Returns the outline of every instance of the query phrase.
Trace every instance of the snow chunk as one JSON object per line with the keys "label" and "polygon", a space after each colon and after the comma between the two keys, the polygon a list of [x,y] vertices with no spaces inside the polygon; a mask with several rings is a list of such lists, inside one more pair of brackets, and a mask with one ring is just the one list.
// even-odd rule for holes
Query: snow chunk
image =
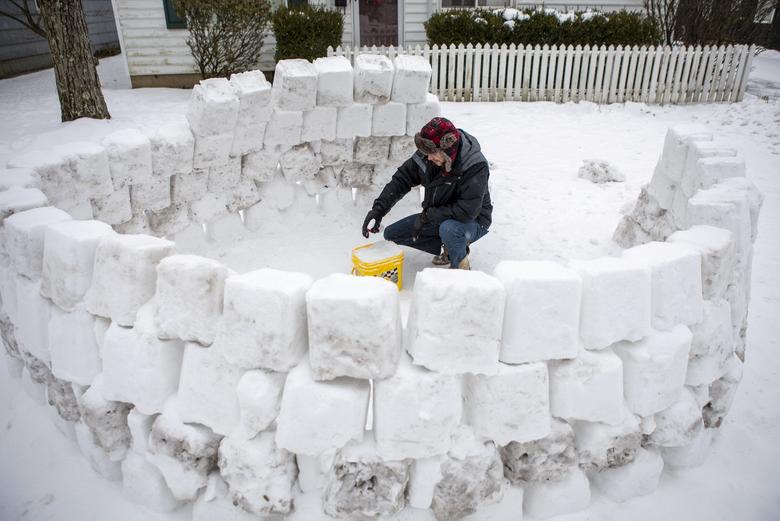
{"label": "snow chunk", "polygon": [[353,160],[354,146],[352,138],[348,139],[340,139],[333,141],[322,141],[320,151],[323,166],[343,166],[349,163]]}
{"label": "snow chunk", "polygon": [[[81,414],[77,398],[72,383],[52,376],[47,383],[46,388],[46,393],[49,405],[53,406],[57,413],[59,420],[64,420],[64,422],[74,422],[80,420]],[[58,422],[60,426],[63,424]]]}
{"label": "snow chunk", "polygon": [[421,130],[423,126],[427,124],[433,118],[441,116],[441,109],[438,96],[427,92],[425,101],[420,103],[413,103],[408,105],[406,113],[407,117],[406,126],[406,134],[412,137]]}
{"label": "snow chunk", "polygon": [[746,172],[745,161],[743,158],[734,156],[719,156],[712,157],[703,157],[696,162],[696,172],[695,177],[698,181],[696,188],[702,188],[706,189],[727,179],[735,177],[745,177]]}
{"label": "snow chunk", "polygon": [[652,493],[656,490],[663,468],[664,462],[660,454],[655,451],[650,451],[640,448],[637,453],[636,457],[632,462],[620,467],[606,469],[590,473],[590,476],[595,486],[613,501],[622,503],[634,497],[647,495]]}
{"label": "snow chunk", "polygon": [[661,447],[669,447],[684,446],[693,442],[703,427],[703,422],[701,408],[693,392],[686,388],[681,392],[680,399],[667,408],[654,415],[656,429],[649,435],[648,442],[653,445]]}
{"label": "snow chunk", "polygon": [[114,190],[109,164],[110,155],[105,147],[88,142],[75,142],[54,147],[56,151],[60,151],[69,168],[77,195],[82,198],[101,197],[108,195]]}
{"label": "snow chunk", "polygon": [[47,226],[72,219],[68,213],[53,207],[40,207],[18,212],[4,219],[3,226],[5,232],[6,250],[14,270],[19,274],[34,280],[41,277],[45,233]]}
{"label": "snow chunk", "polygon": [[728,282],[736,264],[736,258],[735,243],[732,232],[726,229],[710,226],[700,225],[676,232],[666,240],[671,243],[683,245],[699,251],[701,258],[702,290],[704,299],[718,299],[724,296]]}
{"label": "snow chunk", "polygon": [[[115,190],[119,190],[133,184],[150,181],[152,174],[152,156],[150,139],[138,129],[124,129],[109,134],[101,141],[108,155],[111,178]],[[108,195],[106,192],[94,195]]]}
{"label": "snow chunk", "polygon": [[317,74],[317,92],[316,101],[317,105],[333,107],[347,106],[353,103],[353,70],[350,61],[342,56],[316,58],[313,64]]}
{"label": "snow chunk", "polygon": [[685,383],[692,386],[708,385],[718,378],[723,375],[727,364],[734,352],[734,341],[731,316],[731,308],[728,302],[722,299],[718,301],[704,301],[703,319],[701,323],[690,327],[693,336]]}
{"label": "snow chunk", "polygon": [[575,444],[580,466],[584,470],[609,468],[622,466],[634,460],[642,440],[642,433],[639,418],[628,410],[624,415],[623,423],[613,425],[597,422],[576,421],[572,424],[575,435]]}
{"label": "snow chunk", "polygon": [[178,234],[188,228],[191,224],[189,217],[189,209],[187,203],[173,203],[171,206],[159,211],[147,213],[149,220],[149,227],[155,234],[169,236]]}
{"label": "snow chunk", "polygon": [[239,104],[237,124],[237,132],[248,127],[261,126],[269,121],[272,110],[272,85],[267,80],[263,72],[258,70],[253,70],[240,73],[232,74],[229,81],[239,100]]}
{"label": "snow chunk", "polygon": [[267,182],[275,176],[282,151],[280,149],[265,149],[243,156],[242,161],[242,175],[256,182]]}
{"label": "snow chunk", "polygon": [[213,78],[202,81],[193,87],[186,114],[187,119],[194,133],[198,138],[208,136],[224,134],[232,134],[237,121],[240,104],[236,91],[228,80],[224,78]]}
{"label": "snow chunk", "polygon": [[90,199],[92,214],[94,218],[112,225],[116,225],[124,223],[130,220],[133,217],[130,196],[130,185],[121,188],[104,197]]}
{"label": "snow chunk", "polygon": [[48,201],[45,195],[41,191],[36,188],[26,188],[12,187],[4,191],[0,191],[0,224],[1,226],[5,219],[13,214],[36,208],[42,207],[47,205]]}
{"label": "snow chunk", "polygon": [[67,160],[63,155],[61,150],[49,149],[47,150],[29,150],[18,156],[14,157],[8,161],[7,166],[13,168],[27,168],[33,170],[40,181],[40,189],[47,197],[50,203],[57,206],[72,205],[79,196],[77,192],[70,167]]}
{"label": "snow chunk", "polygon": [[551,422],[551,429],[546,437],[538,440],[524,443],[512,442],[500,449],[504,470],[504,474],[514,485],[522,485],[535,482],[558,481],[565,477],[577,464],[574,448],[574,433],[568,423],[556,419]]}
{"label": "snow chunk", "polygon": [[374,105],[372,115],[372,136],[403,136],[406,132],[407,106],[403,103],[393,102],[389,102],[384,104]]}
{"label": "snow chunk", "polygon": [[160,178],[169,178],[174,175],[181,175],[189,173],[193,168],[194,140],[189,124],[183,120],[176,121],[162,124],[150,137],[152,168],[153,176]]}
{"label": "snow chunk", "polygon": [[147,461],[145,457],[139,454],[129,453],[121,464],[123,484],[123,493],[130,501],[144,506],[155,512],[168,513],[180,507],[182,503],[175,499],[158,468]]}
{"label": "snow chunk", "polygon": [[83,385],[89,385],[101,370],[101,358],[99,348],[94,333],[95,318],[82,308],[77,308],[72,312],[62,311],[56,307],[52,307],[48,328],[48,340],[52,371],[56,377]]}
{"label": "snow chunk", "polygon": [[270,120],[267,126],[263,140],[264,146],[266,149],[278,146],[286,148],[299,144],[302,140],[301,138],[303,126],[303,112],[299,111],[274,109]]}
{"label": "snow chunk", "polygon": [[206,168],[223,164],[230,159],[230,154],[233,150],[234,132],[230,131],[222,134],[202,136],[196,136],[195,141],[193,160],[193,168],[198,169]]}
{"label": "snow chunk", "polygon": [[710,401],[702,410],[704,420],[706,428],[716,428],[720,426],[724,418],[729,411],[733,402],[738,386],[742,378],[742,363],[738,357],[734,356],[726,365],[726,371],[724,375],[710,385],[709,394]]}
{"label": "snow chunk", "polygon": [[121,463],[110,459],[106,453],[97,442],[91,430],[83,423],[80,422],[75,424],[75,431],[78,445],[82,454],[88,461],[93,469],[104,478],[111,481],[117,481],[122,479],[121,468]]}
{"label": "snow chunk", "polygon": [[683,469],[697,467],[704,463],[711,449],[712,444],[714,440],[716,429],[705,428],[698,431],[691,442],[686,445],[675,447],[662,447],[661,451],[665,464],[676,469]]}
{"label": "snow chunk", "polygon": [[589,181],[593,183],[600,184],[614,182],[625,182],[625,175],[613,165],[606,160],[598,159],[586,159],[578,171],[578,177]]}
{"label": "snow chunk", "polygon": [[394,62],[395,73],[391,97],[392,101],[403,103],[424,103],[427,97],[428,87],[432,72],[431,66],[427,59],[421,56],[406,55],[402,54],[395,57]]}
{"label": "snow chunk", "polygon": [[112,461],[119,461],[123,459],[130,445],[130,433],[127,423],[127,416],[132,407],[130,404],[109,400],[104,397],[103,375],[98,375],[89,388],[79,399],[83,422],[90,430],[97,445],[103,449]]}
{"label": "snow chunk", "polygon": [[317,70],[313,64],[303,59],[285,59],[277,62],[275,69],[273,85],[274,99],[276,106],[284,110],[301,111],[313,109],[317,102],[318,84]]}
{"label": "snow chunk", "polygon": [[588,479],[584,472],[578,469],[572,469],[568,476],[559,481],[536,482],[524,488],[523,510],[526,514],[539,519],[545,519],[586,509],[590,504],[591,499],[590,486]]}
{"label": "snow chunk", "polygon": [[350,139],[356,137],[367,137],[371,135],[372,113],[373,106],[368,104],[360,103],[355,103],[346,107],[340,107],[338,110],[336,135],[338,139]]}
{"label": "snow chunk", "polygon": [[138,183],[130,186],[130,204],[133,214],[137,215],[146,210],[153,211],[161,210],[171,205],[171,177],[153,177],[151,181],[142,183]]}
{"label": "snow chunk", "polygon": [[354,61],[354,89],[355,101],[366,103],[385,103],[389,101],[393,85],[394,67],[392,62],[387,56],[375,54],[359,54]]}
{"label": "snow chunk", "polygon": [[196,169],[186,173],[179,173],[171,178],[171,198],[173,202],[182,203],[199,200],[207,194],[208,190],[208,169]]}
{"label": "snow chunk", "polygon": [[291,183],[312,179],[319,171],[320,163],[319,158],[308,144],[302,144],[293,147],[281,155],[280,162],[283,174],[286,180]]}
{"label": "snow chunk", "polygon": [[[355,139],[354,161],[358,163],[377,165],[388,159],[390,143],[390,137],[359,137]],[[369,183],[363,183],[364,185]]]}
{"label": "snow chunk", "polygon": [[51,359],[49,350],[48,327],[53,307],[49,300],[40,297],[40,281],[32,282],[17,275],[15,288],[16,302],[16,312],[15,333],[17,342],[20,349],[32,355],[36,358],[48,363]]}
{"label": "snow chunk", "polygon": [[242,155],[258,151],[263,148],[265,132],[267,127],[267,123],[260,123],[249,126],[241,126],[237,127],[233,136],[233,140],[230,151],[230,159],[234,158],[240,161]]}
{"label": "snow chunk", "polygon": [[286,373],[276,373],[260,370],[250,370],[245,373],[238,382],[236,389],[240,410],[240,427],[230,435],[244,439],[250,439],[269,427],[278,416],[280,408],[282,392],[286,377]]}
{"label": "snow chunk", "polygon": [[335,107],[326,107],[318,106],[313,109],[303,113],[303,123],[301,136],[301,140],[305,142],[324,140],[335,140],[336,136],[337,118],[338,112]]}

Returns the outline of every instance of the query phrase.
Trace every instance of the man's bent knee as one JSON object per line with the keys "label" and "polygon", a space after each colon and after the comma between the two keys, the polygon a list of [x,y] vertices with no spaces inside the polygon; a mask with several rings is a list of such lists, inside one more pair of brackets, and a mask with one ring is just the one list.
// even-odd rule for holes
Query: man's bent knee
{"label": "man's bent knee", "polygon": [[447,242],[452,239],[456,239],[464,237],[463,223],[453,219],[449,219],[442,222],[439,227],[439,234],[443,241]]}

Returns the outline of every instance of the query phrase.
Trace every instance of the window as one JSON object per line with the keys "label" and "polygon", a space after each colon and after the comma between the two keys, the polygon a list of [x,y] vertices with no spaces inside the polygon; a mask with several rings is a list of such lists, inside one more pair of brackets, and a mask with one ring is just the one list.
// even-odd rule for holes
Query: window
{"label": "window", "polygon": [[174,0],[163,0],[163,4],[166,22],[167,29],[182,29],[186,28],[184,20],[179,17],[176,12],[173,3]]}
{"label": "window", "polygon": [[513,2],[510,0],[441,0],[441,8],[463,8],[486,7],[496,7],[501,8],[510,6]]}
{"label": "window", "polygon": [[308,4],[308,0],[287,0],[288,7],[293,7]]}

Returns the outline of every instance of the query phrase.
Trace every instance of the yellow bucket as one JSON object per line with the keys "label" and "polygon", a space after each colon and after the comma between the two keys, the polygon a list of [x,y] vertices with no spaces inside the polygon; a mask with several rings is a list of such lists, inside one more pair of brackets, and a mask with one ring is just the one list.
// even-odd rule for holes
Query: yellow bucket
{"label": "yellow bucket", "polygon": [[401,290],[403,281],[403,263],[404,255],[402,250],[394,243],[387,241],[380,241],[353,248],[352,253],[352,274],[360,276],[374,276],[381,277],[396,284],[398,289]]}

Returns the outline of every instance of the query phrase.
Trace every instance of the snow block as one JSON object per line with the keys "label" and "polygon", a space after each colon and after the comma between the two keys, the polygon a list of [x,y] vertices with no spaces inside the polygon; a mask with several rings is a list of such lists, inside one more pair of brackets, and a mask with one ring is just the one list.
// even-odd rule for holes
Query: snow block
{"label": "snow block", "polygon": [[230,159],[230,154],[233,150],[234,132],[230,132],[213,135],[200,136],[196,136],[193,155],[193,168],[197,169],[201,169],[223,164]]}
{"label": "snow block", "polygon": [[[4,168],[0,167],[0,192],[5,192],[11,189],[38,189],[40,186],[40,180],[34,170],[30,168]],[[3,217],[0,210],[0,222]]]}
{"label": "snow block", "polygon": [[322,141],[320,150],[320,154],[323,166],[343,166],[353,161],[354,146],[352,138],[348,139],[340,139],[332,141]]}
{"label": "snow block", "polygon": [[144,456],[147,452],[148,441],[151,431],[152,426],[156,418],[156,415],[147,415],[140,412],[137,408],[133,408],[129,413],[127,419],[128,425],[131,435],[131,444],[130,448],[133,453]]}
{"label": "snow block", "polygon": [[308,325],[309,356],[313,377],[317,380],[329,380],[341,376],[360,378],[386,378],[394,374],[399,360],[401,349],[401,329],[400,306],[396,286],[380,277],[361,277],[339,274],[334,274],[315,282],[306,294]]}
{"label": "snow block", "polygon": [[657,488],[664,464],[662,457],[658,452],[639,448],[636,458],[632,462],[620,467],[606,469],[590,473],[589,475],[595,486],[606,496],[613,501],[621,503],[635,497],[647,495],[653,493]]}
{"label": "snow block", "polygon": [[174,203],[170,206],[162,210],[147,213],[150,230],[154,233],[161,236],[174,236],[187,229],[191,224],[189,217],[189,208],[188,203]]}
{"label": "snow block", "polygon": [[355,101],[366,103],[385,103],[389,101],[392,91],[394,72],[394,67],[392,61],[384,55],[362,54],[355,57],[354,66],[354,91]]}
{"label": "snow block", "polygon": [[745,177],[746,172],[745,161],[743,158],[735,156],[723,156],[719,155],[714,157],[703,157],[696,162],[696,179],[698,179],[698,186],[695,188],[702,188],[707,189],[727,179],[734,177]]}
{"label": "snow block", "polygon": [[[344,166],[339,176],[338,185],[342,188],[367,188],[374,185],[375,173],[375,169],[374,165],[359,163],[355,162]],[[351,189],[349,202],[352,202]]]}
{"label": "snow block", "polygon": [[38,188],[26,188],[12,187],[8,189],[0,192],[0,224],[1,226],[5,219],[13,214],[36,208],[43,207],[48,205],[48,200],[44,194]]}
{"label": "snow block", "polygon": [[369,393],[368,381],[343,378],[328,382],[320,382],[313,379],[309,364],[305,361],[289,372],[285,384],[279,416],[277,420],[276,441],[277,446],[298,454],[317,455],[329,449],[341,448],[351,440],[362,440],[368,407]]}
{"label": "snow block", "polygon": [[303,111],[313,109],[317,102],[318,82],[317,69],[313,64],[303,59],[285,59],[277,62],[275,69],[273,85],[273,93],[275,105],[280,109],[292,111]]}
{"label": "snow block", "polygon": [[338,112],[335,107],[330,107],[318,106],[313,109],[303,113],[303,123],[301,136],[301,140],[305,142],[324,140],[328,140],[332,141],[336,139],[337,116]]}
{"label": "snow block", "polygon": [[282,153],[280,149],[273,149],[265,149],[245,155],[242,159],[242,176],[259,183],[266,182],[272,179],[276,174],[279,161]]}
{"label": "snow block", "polygon": [[560,418],[602,422],[613,425],[622,423],[624,414],[623,400],[624,382],[624,368],[620,358],[610,349],[597,352],[581,351],[575,359],[562,361],[552,361],[549,365],[550,387],[550,402],[552,415]]}
{"label": "snow block", "polygon": [[192,508],[192,521],[199,521],[272,521],[282,521],[281,516],[265,516],[259,517],[249,513],[239,506],[233,504],[227,485],[216,471],[209,475],[207,486],[203,493],[199,495]]}
{"label": "snow block", "polygon": [[683,388],[692,338],[691,332],[685,325],[679,325],[668,331],[657,331],[636,343],[622,342],[613,346],[616,354],[623,360],[623,378],[626,402],[630,410],[641,416],[648,416],[664,409],[679,399]]}
{"label": "snow block", "polygon": [[313,282],[311,277],[304,274],[267,269],[263,269],[240,275],[232,275],[225,280],[224,309],[214,347],[232,364],[246,368],[259,368],[284,372],[298,364],[307,350],[307,335],[305,294]]}
{"label": "snow block", "polygon": [[214,194],[223,195],[228,192],[237,185],[240,180],[241,174],[241,157],[232,157],[222,164],[209,167],[208,172],[208,178],[207,185],[208,191]]}
{"label": "snow block", "polygon": [[598,259],[571,262],[570,267],[577,271],[583,279],[580,319],[580,336],[586,349],[602,349],[619,340],[638,340],[649,333],[651,318],[651,274],[650,269],[619,258],[606,257]]}
{"label": "snow block", "polygon": [[72,219],[66,212],[53,207],[40,207],[18,212],[4,219],[3,226],[5,233],[5,247],[13,268],[15,272],[28,278],[35,280],[41,276],[45,233],[49,225]]}
{"label": "snow block", "polygon": [[261,123],[249,126],[241,126],[237,127],[234,134],[230,152],[230,157],[240,160],[242,155],[244,155],[261,150],[263,148],[265,132],[267,127],[267,123]]}
{"label": "snow block", "polygon": [[40,281],[32,282],[17,275],[15,288],[16,300],[16,315],[15,330],[16,340],[20,349],[47,363],[51,360],[48,337],[48,327],[53,307],[50,301],[40,296]]}
{"label": "snow block", "polygon": [[301,143],[301,138],[303,126],[303,112],[301,111],[274,109],[270,120],[267,126],[263,140],[264,146],[266,149],[278,146],[284,148],[288,148]]}
{"label": "snow block", "polygon": [[46,150],[30,150],[9,160],[6,166],[12,168],[27,168],[33,170],[40,183],[39,189],[47,196],[50,204],[59,206],[72,205],[78,197],[68,162],[61,151],[50,149]]}
{"label": "snow block", "polygon": [[175,175],[185,175],[193,170],[194,138],[188,122],[182,119],[163,124],[150,136],[152,167],[153,176],[159,178],[169,178]]}
{"label": "snow block", "polygon": [[406,134],[406,118],[407,108],[405,104],[394,102],[389,102],[384,104],[374,105],[372,115],[372,136],[401,136]]}
{"label": "snow block", "polygon": [[227,201],[225,197],[217,193],[211,192],[199,200],[192,203],[189,208],[189,220],[195,223],[202,224],[206,223],[218,217],[227,213]]}
{"label": "snow block", "polygon": [[[725,143],[717,141],[697,141],[695,140],[689,143],[683,175],[680,185],[683,194],[687,197],[692,196],[698,189],[703,187],[703,181],[699,176],[699,161],[704,159],[723,158],[729,158],[736,159],[737,151]],[[708,179],[708,182],[713,180]]]}
{"label": "snow block", "polygon": [[137,184],[130,186],[130,205],[134,215],[139,214],[146,210],[153,211],[159,211],[171,205],[171,177],[153,177],[151,181]]}
{"label": "snow block", "polygon": [[704,225],[700,225],[676,232],[666,240],[671,243],[683,245],[698,251],[701,255],[702,290],[704,300],[719,299],[724,296],[728,282],[736,264],[736,257],[735,244],[732,232],[726,229]]}
{"label": "snow block", "polygon": [[[108,155],[111,178],[115,192],[130,185],[150,181],[152,176],[152,156],[150,139],[141,131],[133,128],[117,131],[107,135],[101,142]],[[108,195],[106,192],[99,195]]]}
{"label": "snow block", "polygon": [[286,514],[292,510],[292,487],[295,481],[297,472],[293,454],[276,447],[273,432],[265,432],[250,440],[241,440],[228,437],[224,438],[219,446],[218,463],[221,474],[227,483],[234,503],[250,513],[258,515],[273,513]]}
{"label": "snow block", "polygon": [[83,385],[89,385],[101,371],[101,354],[94,333],[95,318],[82,308],[77,308],[71,312],[65,312],[56,307],[52,306],[47,335],[50,355],[52,372],[58,378]]}
{"label": "snow block", "polygon": [[538,362],[516,366],[501,364],[496,375],[490,376],[468,374],[464,376],[464,409],[466,421],[474,430],[477,436],[494,441],[499,445],[505,445],[512,441],[524,442],[543,438],[550,433],[550,421],[548,375],[546,364]]}
{"label": "snow block", "polygon": [[269,121],[272,110],[272,85],[267,80],[263,72],[258,70],[254,70],[240,73],[232,74],[229,81],[239,100],[237,124],[237,132],[249,127],[261,126]]}
{"label": "snow block", "polygon": [[552,421],[550,433],[544,438],[524,443],[512,442],[500,449],[504,470],[504,474],[513,484],[523,486],[528,483],[562,480],[577,464],[577,460],[574,448],[574,433],[568,423],[556,419]]}
{"label": "snow block", "polygon": [[224,283],[230,272],[223,264],[213,260],[193,255],[174,255],[160,261],[157,268],[156,305],[155,321],[159,330],[158,335],[162,338],[179,338],[186,341],[198,342],[204,345],[210,345],[214,339],[217,323],[222,313],[222,307]]}
{"label": "snow block", "polygon": [[660,159],[659,164],[666,176],[676,183],[680,183],[684,173],[690,145],[695,142],[711,142],[714,136],[703,125],[691,125],[679,125],[669,128],[665,137],[664,148]]}
{"label": "snow block", "polygon": [[686,388],[681,393],[680,399],[667,408],[654,415],[656,427],[647,440],[649,444],[661,447],[675,447],[684,446],[692,443],[703,428],[703,421],[701,408],[693,392]]}
{"label": "snow block", "polygon": [[240,242],[246,232],[241,216],[237,213],[229,213],[215,218],[207,223],[207,234],[210,239],[214,241],[218,241],[229,242],[233,244]]}
{"label": "snow block", "polygon": [[118,481],[122,479],[121,466],[121,462],[111,460],[103,449],[97,444],[96,440],[91,431],[84,423],[78,422],[75,426],[75,431],[78,445],[81,453],[88,461],[93,470],[109,481]]}
{"label": "snow block", "polygon": [[728,302],[722,299],[718,301],[705,301],[702,323],[691,326],[692,342],[685,383],[691,386],[708,385],[723,375],[727,363],[734,353],[735,346],[732,327],[731,314],[731,308]]}
{"label": "snow block", "polygon": [[121,466],[123,485],[123,493],[126,498],[155,512],[166,513],[174,511],[183,504],[175,499],[158,468],[147,461],[143,455],[128,453],[127,457],[122,461]]}
{"label": "snow block", "polygon": [[350,139],[356,137],[367,137],[371,135],[372,115],[373,106],[365,103],[355,103],[346,107],[340,107],[338,110],[336,135],[338,139]]}
{"label": "snow block", "polygon": [[374,420],[374,430],[379,453],[385,460],[398,460],[408,458],[420,458],[446,453],[449,449],[451,436],[460,421],[462,413],[461,383],[458,377],[433,372],[413,365],[408,357],[404,355],[395,374],[387,379],[375,381],[373,402]]}
{"label": "snow block", "polygon": [[302,144],[293,147],[281,155],[280,162],[283,175],[288,182],[294,183],[311,179],[319,172],[320,166],[320,159],[308,144]]}
{"label": "snow block", "polygon": [[407,136],[396,136],[391,138],[391,141],[389,155],[389,162],[395,164],[396,166],[390,168],[396,168],[398,164],[404,162],[412,156],[417,150],[413,137]]}
{"label": "snow block", "polygon": [[316,58],[313,63],[317,76],[317,88],[316,103],[321,106],[336,107],[347,106],[353,103],[353,70],[350,61],[342,56]]}
{"label": "snow block", "polygon": [[427,92],[425,101],[418,103],[412,103],[407,106],[406,135],[412,137],[417,133],[433,118],[441,116],[441,109],[438,96]]}
{"label": "snow block", "polygon": [[652,242],[623,251],[623,256],[626,260],[651,269],[652,301],[652,327],[662,330],[669,330],[679,323],[690,325],[700,322],[702,318],[703,296],[702,298],[701,255],[697,250],[679,244]]}
{"label": "snow block", "polygon": [[619,424],[613,425],[597,422],[576,421],[572,423],[575,435],[575,445],[580,467],[585,470],[602,469],[622,466],[633,461],[642,442],[642,432],[639,417],[626,410],[623,422]]}
{"label": "snow block", "polygon": [[181,173],[176,175],[171,178],[171,198],[173,202],[182,203],[199,200],[207,194],[208,190],[208,168],[203,169],[196,169],[186,173]]}
{"label": "snow block", "polygon": [[132,407],[130,404],[106,399],[104,395],[103,375],[98,375],[87,390],[79,399],[83,422],[89,428],[97,445],[103,449],[112,461],[122,461],[130,446],[130,433],[127,423],[127,416]]}
{"label": "snow block", "polygon": [[172,242],[145,235],[116,235],[105,235],[100,241],[96,250],[92,281],[84,300],[87,311],[95,315],[110,318],[122,326],[132,326],[138,309],[154,295],[157,276],[156,267],[161,259],[172,253],[174,246]]}
{"label": "snow block", "polygon": [[546,519],[556,516],[580,511],[586,509],[590,504],[591,499],[590,484],[584,472],[575,468],[566,477],[559,481],[536,482],[524,488],[523,508],[524,513],[538,519]]}
{"label": "snow block", "polygon": [[390,137],[359,137],[355,139],[354,161],[358,163],[373,165],[377,165],[388,159],[390,143]]}
{"label": "snow block", "polygon": [[[451,374],[469,373],[478,374],[493,374],[497,372],[505,298],[505,289],[497,279],[483,273],[474,271],[427,269],[417,275],[409,321],[407,349],[415,363],[436,371]],[[460,324],[456,329],[451,324]]]}
{"label": "snow block", "polygon": [[94,218],[112,225],[116,225],[124,223],[130,220],[133,215],[130,196],[130,186],[126,185],[107,196],[98,198],[94,198],[90,200],[91,207]]}
{"label": "snow block", "polygon": [[237,384],[236,391],[240,409],[240,426],[230,435],[242,439],[250,439],[254,437],[260,432],[267,429],[278,416],[280,408],[282,392],[286,377],[286,373],[277,373],[260,370],[251,370],[244,373]]}
{"label": "snow block", "polygon": [[224,78],[213,78],[202,81],[193,87],[186,114],[187,119],[194,133],[198,138],[223,134],[232,134],[237,121],[240,105],[239,97],[230,82]]}
{"label": "snow block", "polygon": [[432,72],[431,66],[427,59],[421,56],[406,55],[401,55],[395,56],[394,63],[395,72],[391,99],[396,102],[413,104],[416,103],[424,103],[427,97],[429,84]]}
{"label": "snow block", "polygon": [[733,402],[739,384],[742,378],[742,363],[738,357],[734,356],[726,365],[726,371],[723,376],[711,384],[709,390],[709,402],[702,410],[705,427],[710,428],[718,428],[729,411]]}
{"label": "snow block", "polygon": [[73,142],[66,145],[55,146],[54,149],[60,152],[68,165],[77,194],[82,198],[108,196],[114,189],[109,163],[109,152],[102,146],[88,142]]}
{"label": "snow block", "polygon": [[677,447],[661,447],[661,453],[665,464],[670,467],[677,469],[682,469],[693,468],[702,465],[708,456],[717,431],[714,429],[707,428],[699,430],[690,444]]}
{"label": "snow block", "polygon": [[502,261],[495,268],[494,275],[504,286],[506,293],[505,315],[500,356],[501,361],[507,363],[519,363],[576,357],[579,344],[580,305],[582,290],[582,280],[577,272],[553,262],[541,261]]}
{"label": "snow block", "polygon": [[649,191],[651,187],[645,185],[641,190],[633,209],[626,215],[622,219],[615,230],[612,239],[621,246],[625,248],[655,240],[662,241],[685,224],[676,223],[671,212],[661,206],[659,202]]}
{"label": "snow block", "polygon": [[227,209],[229,213],[235,213],[239,210],[243,210],[248,208],[260,201],[260,194],[255,181],[254,181],[242,173],[238,183],[232,188],[224,193],[227,204]]}
{"label": "snow block", "polygon": [[698,191],[688,202],[687,215],[687,222],[688,226],[699,225],[708,225],[723,228],[732,232],[735,244],[735,250],[738,263],[747,257],[751,248],[751,243],[754,233],[754,229],[748,190],[740,190],[738,186],[732,186],[733,182],[745,181],[740,179],[734,179],[714,186],[710,189]]}

